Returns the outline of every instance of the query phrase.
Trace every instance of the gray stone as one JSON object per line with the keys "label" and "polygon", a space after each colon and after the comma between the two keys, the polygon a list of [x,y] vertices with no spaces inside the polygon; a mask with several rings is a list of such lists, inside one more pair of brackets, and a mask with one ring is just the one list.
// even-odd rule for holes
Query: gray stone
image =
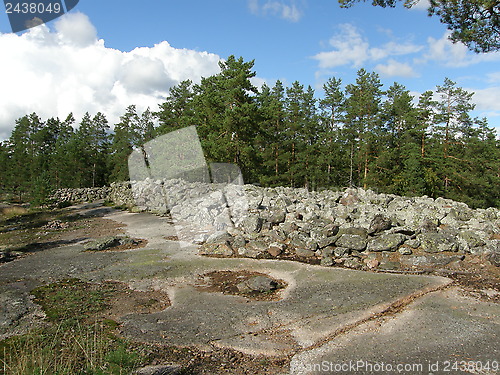
{"label": "gray stone", "polygon": [[226,231],[218,231],[208,236],[206,243],[211,244],[225,244],[232,241],[232,236]]}
{"label": "gray stone", "polygon": [[392,221],[389,219],[380,214],[377,214],[373,219],[368,230],[368,234],[373,234],[381,232],[390,229],[392,226]]}
{"label": "gray stone", "polygon": [[276,281],[269,277],[260,275],[259,276],[255,276],[248,279],[238,284],[237,285],[238,290],[243,293],[256,292],[263,293],[272,291],[277,289],[279,285]]}
{"label": "gray stone", "polygon": [[327,256],[322,258],[320,264],[323,266],[328,266],[328,267],[333,265],[334,263],[333,258],[331,256]]}
{"label": "gray stone", "polygon": [[400,263],[396,261],[392,261],[387,259],[382,259],[379,264],[378,268],[384,270],[391,270],[395,271],[400,269],[401,268],[401,264]]}
{"label": "gray stone", "polygon": [[417,239],[410,239],[406,241],[405,240],[405,245],[406,245],[414,249],[418,248],[420,245],[420,241]]}
{"label": "gray stone", "polygon": [[286,212],[285,210],[275,210],[270,212],[268,217],[267,220],[268,222],[272,224],[277,224],[285,222]]}
{"label": "gray stone", "polygon": [[253,215],[249,216],[244,219],[242,225],[242,229],[247,233],[259,233],[262,228],[263,220],[263,219],[257,216]]}
{"label": "gray stone", "polygon": [[111,237],[106,237],[95,240],[88,242],[83,245],[85,250],[88,251],[102,251],[120,245],[121,237],[115,236],[109,236]]}
{"label": "gray stone", "polygon": [[326,237],[320,238],[316,240],[317,246],[321,249],[322,249],[333,244],[334,244],[337,239],[337,237],[333,236],[331,237]]}
{"label": "gray stone", "polygon": [[367,243],[367,239],[363,236],[352,234],[342,234],[335,244],[339,247],[344,247],[349,249],[363,251],[366,247]]}
{"label": "gray stone", "polygon": [[449,255],[440,254],[438,255],[430,255],[412,256],[405,258],[401,258],[401,262],[406,265],[410,266],[419,267],[430,267],[445,266],[453,262],[461,261],[465,257],[455,255],[451,256]]}
{"label": "gray stone", "polygon": [[351,251],[350,249],[343,247],[336,247],[334,250],[334,255],[337,257],[342,257],[349,254]]}
{"label": "gray stone", "polygon": [[236,235],[232,236],[232,239],[231,244],[233,248],[245,247],[246,242],[245,238],[241,235],[237,234],[239,235]]}
{"label": "gray stone", "polygon": [[345,234],[354,235],[360,236],[364,238],[367,238],[368,233],[367,229],[360,227],[342,227],[344,228],[340,228],[337,235],[341,235]]}
{"label": "gray stone", "polygon": [[408,247],[402,246],[404,247],[400,247],[398,251],[401,255],[411,255],[413,253],[411,249]]}
{"label": "gray stone", "polygon": [[383,234],[379,236],[372,239],[368,242],[367,249],[369,251],[396,251],[401,244],[406,240],[406,236],[399,234]]}
{"label": "gray stone", "polygon": [[299,232],[295,232],[290,234],[289,239],[290,237],[290,245],[294,247],[299,247],[306,248],[309,238],[304,234]]}
{"label": "gray stone", "polygon": [[459,249],[463,251],[470,252],[474,248],[480,247],[485,245],[486,243],[481,237],[478,233],[472,230],[463,230],[458,233],[458,239]]}
{"label": "gray stone", "polygon": [[302,248],[296,248],[295,251],[295,255],[299,257],[313,257],[315,256],[315,252],[314,251]]}
{"label": "gray stone", "polygon": [[298,230],[298,226],[293,222],[286,222],[281,224],[280,223],[280,227],[286,237]]}
{"label": "gray stone", "polygon": [[323,248],[321,251],[322,257],[330,257],[334,255],[335,253],[335,247],[331,246],[330,246]]}
{"label": "gray stone", "polygon": [[265,241],[259,240],[250,240],[246,246],[262,252],[267,251],[268,247],[268,245]]}
{"label": "gray stone", "polygon": [[437,222],[432,220],[427,219],[423,221],[419,228],[421,233],[435,233],[437,232],[438,224]]}
{"label": "gray stone", "polygon": [[233,250],[226,244],[204,244],[200,249],[199,254],[202,255],[208,255],[227,256],[232,256],[233,254]]}
{"label": "gray stone", "polygon": [[269,245],[268,252],[271,256],[275,257],[281,254],[284,250],[286,246],[284,244],[280,243],[273,243]]}
{"label": "gray stone", "polygon": [[154,366],[148,366],[135,370],[131,375],[179,375],[183,373],[182,367],[177,365],[158,365]]}
{"label": "gray stone", "polygon": [[421,243],[421,247],[425,252],[430,253],[436,253],[448,251],[457,251],[458,249],[457,243],[454,240],[454,239],[441,233],[434,233],[430,232],[418,235],[418,239]]}
{"label": "gray stone", "polygon": [[357,269],[361,268],[362,266],[362,264],[359,258],[351,257],[344,259],[343,265],[348,268]]}

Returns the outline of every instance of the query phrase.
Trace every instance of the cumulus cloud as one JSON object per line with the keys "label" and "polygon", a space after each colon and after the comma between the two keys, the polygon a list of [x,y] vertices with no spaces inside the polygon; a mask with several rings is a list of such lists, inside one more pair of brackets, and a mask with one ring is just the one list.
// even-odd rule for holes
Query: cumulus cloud
{"label": "cumulus cloud", "polygon": [[367,39],[362,36],[360,32],[353,24],[339,24],[339,32],[329,40],[329,46],[334,48],[332,50],[319,53],[312,57],[319,62],[319,67],[323,69],[331,68],[344,65],[351,65],[352,67],[359,68],[368,62],[381,60],[391,56],[405,55],[419,52],[424,47],[407,42],[403,44],[392,41],[376,47],[371,47]]}
{"label": "cumulus cloud", "polygon": [[150,47],[137,48],[129,52],[124,52],[106,47],[104,41],[97,38],[97,33],[87,16],[81,13],[66,14],[56,22],[54,31],[49,30],[46,25],[36,27],[21,35],[11,34],[0,34],[0,139],[4,139],[9,136],[16,119],[30,113],[35,112],[43,118],[56,117],[64,118],[72,111],[78,120],[87,112],[94,114],[100,111],[106,115],[111,124],[115,123],[128,105],[135,104],[140,112],[148,107],[155,110],[168,94],[168,88],[188,78],[198,83],[202,76],[209,76],[218,72],[220,57],[214,54],[172,47],[165,41]]}
{"label": "cumulus cloud", "polygon": [[500,61],[500,52],[493,52],[481,54],[470,52],[466,46],[460,42],[454,43],[449,40],[451,33],[450,31],[446,31],[441,38],[437,39],[432,37],[428,37],[428,50],[424,57],[424,61],[436,61],[445,66],[452,67],[464,67],[484,62]]}
{"label": "cumulus cloud", "polygon": [[383,76],[388,77],[398,76],[403,77],[417,77],[418,75],[409,64],[405,63],[401,63],[394,60],[395,59],[390,59],[387,64],[379,64],[375,66],[375,70]]}
{"label": "cumulus cloud", "polygon": [[268,0],[261,4],[259,0],[249,0],[248,5],[251,12],[256,15],[268,15],[277,16],[281,18],[292,22],[296,22],[300,20],[302,16],[302,13],[296,4],[293,0],[288,4],[282,1]]}
{"label": "cumulus cloud", "polygon": [[472,98],[472,102],[476,104],[476,109],[480,111],[490,111],[500,113],[500,102],[498,99],[500,96],[500,86],[494,86],[481,89],[476,89],[466,88],[465,90],[469,92],[475,92]]}
{"label": "cumulus cloud", "polygon": [[68,13],[66,16],[61,18],[56,24],[56,29],[59,40],[66,44],[73,44],[80,47],[85,47],[94,44],[97,40],[97,31],[90,21],[87,16],[81,13]]}

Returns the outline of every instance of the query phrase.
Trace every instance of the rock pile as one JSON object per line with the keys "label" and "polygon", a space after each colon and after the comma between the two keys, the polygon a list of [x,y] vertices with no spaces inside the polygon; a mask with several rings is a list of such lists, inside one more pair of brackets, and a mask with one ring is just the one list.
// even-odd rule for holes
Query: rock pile
{"label": "rock pile", "polygon": [[201,253],[207,255],[239,256],[257,258],[299,258],[327,266],[340,265],[351,268],[398,270],[402,269],[439,267],[462,260],[466,254],[482,255],[497,267],[500,256],[500,211],[493,208],[472,210],[466,204],[440,198],[434,199],[426,197],[410,198],[384,194],[377,194],[370,190],[348,189],[343,192],[308,192],[303,189],[275,188],[264,189],[245,185],[248,213],[236,226],[215,233],[208,237]]}
{"label": "rock pile", "polygon": [[70,189],[72,188],[59,189],[54,192],[49,199],[55,203],[72,202],[90,202],[103,199],[107,199],[110,194],[110,187],[98,187],[96,188],[80,188]]}
{"label": "rock pile", "polygon": [[[283,188],[263,188],[250,185],[211,184],[178,180],[146,180],[115,184],[102,190],[113,203],[135,206],[140,210],[163,214],[170,213],[175,222],[195,229],[187,239],[203,245],[199,253],[207,255],[234,256],[257,258],[297,258],[327,266],[340,265],[352,268],[397,270],[418,267],[437,267],[462,260],[466,254],[480,255],[496,266],[500,266],[500,211],[494,208],[472,209],[465,204],[447,199],[423,197],[410,198],[353,188],[342,191],[309,192],[305,189]],[[63,196],[71,195],[67,191]]]}

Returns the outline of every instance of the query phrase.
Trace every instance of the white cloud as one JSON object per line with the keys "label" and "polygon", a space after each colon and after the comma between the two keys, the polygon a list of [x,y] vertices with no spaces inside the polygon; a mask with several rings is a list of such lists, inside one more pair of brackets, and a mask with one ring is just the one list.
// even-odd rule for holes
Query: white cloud
{"label": "white cloud", "polygon": [[56,30],[60,41],[66,44],[71,43],[81,47],[85,47],[94,44],[97,39],[97,31],[90,21],[87,16],[81,13],[68,13],[65,17],[61,18],[56,24]]}
{"label": "white cloud", "polygon": [[383,76],[388,77],[398,76],[403,77],[417,77],[418,75],[409,64],[405,63],[401,63],[394,60],[390,59],[387,64],[378,64],[374,69]]}
{"label": "white cloud", "polygon": [[312,58],[319,61],[319,67],[323,69],[331,68],[344,65],[350,65],[356,68],[363,66],[367,61],[376,61],[384,59],[390,56],[406,55],[418,52],[424,47],[410,43],[399,44],[393,41],[389,42],[377,47],[371,47],[367,39],[363,37],[357,28],[351,24],[339,24],[339,32],[328,41],[333,50],[319,53]]}
{"label": "white cloud", "polygon": [[500,72],[493,72],[495,73],[491,73],[487,74],[487,78],[488,82],[493,83],[500,83]]}
{"label": "white cloud", "polygon": [[500,98],[500,86],[495,86],[482,89],[474,89],[466,88],[465,90],[469,92],[475,92],[472,98],[472,102],[476,104],[476,109],[482,111],[487,111],[500,112],[500,100],[497,99]]}
{"label": "white cloud", "polygon": [[166,42],[162,42],[151,47],[137,48],[129,52],[124,52],[106,47],[103,40],[98,40],[96,30],[85,15],[80,13],[66,15],[56,22],[55,31],[51,31],[44,25],[31,29],[22,35],[10,34],[0,34],[0,139],[4,139],[9,136],[16,119],[30,113],[35,112],[42,118],[57,117],[64,118],[72,111],[78,120],[87,112],[94,114],[100,111],[106,115],[111,124],[115,123],[128,105],[135,104],[140,111],[149,107],[154,110],[167,94],[170,87],[185,79],[189,79],[198,82],[202,76],[209,76],[218,72],[220,57],[214,54],[184,49],[176,49]]}
{"label": "white cloud", "polygon": [[424,56],[424,61],[439,61],[442,65],[450,67],[464,67],[484,62],[500,61],[500,52],[494,52],[479,54],[470,52],[466,46],[460,42],[454,43],[449,40],[451,32],[447,30],[439,40],[432,37],[428,37],[428,51]]}
{"label": "white cloud", "polygon": [[287,5],[284,1],[268,0],[261,4],[260,4],[259,0],[249,0],[248,5],[251,12],[256,15],[270,15],[277,16],[284,19],[292,22],[296,22],[300,20],[303,14],[302,13],[293,0],[288,3]]}

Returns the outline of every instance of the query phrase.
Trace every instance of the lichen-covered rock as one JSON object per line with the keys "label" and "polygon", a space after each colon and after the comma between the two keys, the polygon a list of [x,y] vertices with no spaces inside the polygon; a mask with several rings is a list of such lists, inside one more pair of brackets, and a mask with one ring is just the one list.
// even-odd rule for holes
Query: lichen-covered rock
{"label": "lichen-covered rock", "polygon": [[221,256],[231,256],[233,255],[233,251],[231,247],[227,244],[206,244],[201,247],[201,248],[199,252],[200,255]]}
{"label": "lichen-covered rock", "polygon": [[390,229],[392,226],[392,220],[389,219],[380,214],[376,214],[371,222],[368,230],[368,234],[375,234]]}
{"label": "lichen-covered rock", "polygon": [[367,244],[367,240],[366,237],[360,235],[354,234],[342,234],[339,238],[335,243],[336,246],[354,250],[362,251],[366,248]]}
{"label": "lichen-covered rock", "polygon": [[403,244],[407,237],[402,234],[383,234],[372,239],[368,242],[367,249],[369,251],[376,251],[374,252],[383,251],[396,251],[401,244]]}
{"label": "lichen-covered rock", "polygon": [[436,253],[450,251],[458,251],[458,247],[455,239],[451,237],[441,233],[434,233],[430,232],[421,234],[417,237],[421,244],[421,248],[428,253]]}
{"label": "lichen-covered rock", "polygon": [[238,284],[237,285],[237,289],[242,293],[246,293],[255,292],[264,293],[272,291],[277,289],[279,285],[276,281],[269,277],[261,275],[257,276],[254,276]]}
{"label": "lichen-covered rock", "polygon": [[401,262],[408,266],[423,267],[440,267],[445,266],[453,262],[458,262],[464,259],[464,256],[457,255],[435,254],[437,255],[429,255],[411,256],[406,258],[402,258]]}
{"label": "lichen-covered rock", "polygon": [[472,248],[473,249],[479,247],[484,246],[486,243],[477,231],[469,230],[463,230],[459,232],[457,238],[459,249],[466,252],[470,252]]}
{"label": "lichen-covered rock", "polygon": [[111,237],[106,237],[94,240],[88,242],[83,245],[85,250],[88,251],[102,251],[113,247],[118,246],[121,244],[121,239],[123,238],[116,236],[109,236]]}

